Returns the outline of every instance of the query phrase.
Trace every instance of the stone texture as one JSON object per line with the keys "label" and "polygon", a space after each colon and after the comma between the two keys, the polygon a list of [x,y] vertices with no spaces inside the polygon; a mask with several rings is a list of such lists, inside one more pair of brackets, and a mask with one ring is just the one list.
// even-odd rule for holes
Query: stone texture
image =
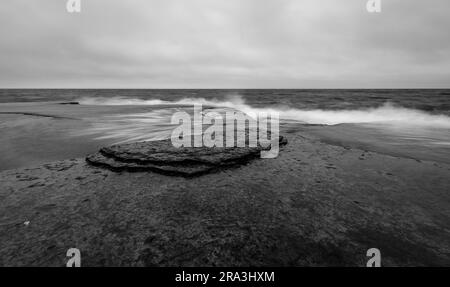
{"label": "stone texture", "polygon": [[[381,250],[382,266],[450,266],[450,164],[394,157],[373,152],[330,145],[318,141],[303,132],[293,132],[289,132],[289,142],[275,159],[253,161],[248,164],[193,178],[167,176],[152,172],[116,172],[87,164],[84,159],[65,160],[44,165],[0,172],[0,266],[65,266],[67,249],[75,247],[81,250],[82,266],[223,266],[236,267],[255,266],[365,266],[368,259],[366,253],[369,248],[377,248]],[[359,159],[364,153],[364,160]]]}
{"label": "stone texture", "polygon": [[[234,147],[230,148],[224,147],[184,147],[178,148],[174,147],[170,139],[166,140],[116,145],[103,148],[97,153],[87,156],[86,161],[95,166],[105,167],[114,171],[151,171],[169,175],[188,176],[196,176],[216,171],[225,167],[229,167],[244,164],[254,159],[259,158],[262,150],[269,149],[270,147],[264,148],[259,145],[256,147]],[[287,140],[280,135],[280,146],[287,144]]]}

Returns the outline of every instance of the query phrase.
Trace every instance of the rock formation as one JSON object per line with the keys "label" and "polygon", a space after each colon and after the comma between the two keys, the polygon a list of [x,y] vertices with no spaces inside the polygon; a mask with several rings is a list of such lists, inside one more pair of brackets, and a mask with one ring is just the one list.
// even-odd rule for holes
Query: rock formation
{"label": "rock formation", "polygon": [[[86,161],[95,166],[99,166],[107,168],[114,171],[151,171],[169,175],[183,176],[187,177],[196,176],[211,172],[222,168],[244,164],[255,158],[259,158],[261,151],[270,147],[264,148],[259,145],[255,147],[185,147],[177,148],[173,146],[170,139],[158,141],[140,142],[128,144],[115,145],[103,148],[97,153],[87,156]],[[280,146],[287,144],[287,140],[281,136],[279,138]]]}

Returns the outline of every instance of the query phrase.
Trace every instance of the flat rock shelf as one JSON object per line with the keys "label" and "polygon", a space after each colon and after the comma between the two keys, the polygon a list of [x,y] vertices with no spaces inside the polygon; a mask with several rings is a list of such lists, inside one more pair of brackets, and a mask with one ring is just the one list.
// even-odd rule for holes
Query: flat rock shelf
{"label": "flat rock shelf", "polygon": [[[270,146],[264,148],[260,145],[253,147],[180,147],[181,148],[174,147],[170,139],[165,140],[142,142],[110,146],[102,148],[99,152],[87,156],[86,160],[89,164],[106,168],[115,171],[151,171],[169,175],[191,177],[213,172],[225,168],[245,164],[252,160],[260,157],[261,151],[270,149]],[[286,145],[287,141],[285,137],[279,136],[279,142],[280,146]]]}
{"label": "flat rock shelf", "polygon": [[[83,267],[96,266],[168,266],[172,267],[219,266],[238,267],[255,266],[262,267],[285,266],[367,266],[367,249],[378,248],[381,252],[381,266],[450,266],[450,181],[450,164],[397,157],[354,148],[328,144],[303,130],[285,130],[289,143],[281,148],[278,157],[268,160],[257,159],[231,168],[218,167],[216,172],[193,177],[165,175],[158,172],[119,172],[87,163],[84,157],[53,162],[0,172],[0,266],[66,266],[68,248],[79,248]],[[145,158],[168,163],[168,153],[156,153],[172,149],[166,141],[120,146],[129,148],[143,146],[147,149],[132,151],[150,155]],[[221,163],[231,155],[213,154],[206,156],[198,149],[191,160],[209,167]],[[111,154],[125,158],[119,151],[125,151],[115,146],[103,149]],[[180,152],[177,157],[181,162],[190,157]],[[179,169],[183,165],[171,158],[172,165]],[[112,159],[115,164],[127,163]]]}

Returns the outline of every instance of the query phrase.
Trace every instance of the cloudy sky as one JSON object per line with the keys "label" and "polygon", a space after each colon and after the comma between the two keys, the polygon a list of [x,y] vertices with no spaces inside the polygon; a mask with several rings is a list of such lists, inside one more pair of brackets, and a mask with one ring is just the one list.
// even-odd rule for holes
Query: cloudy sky
{"label": "cloudy sky", "polygon": [[82,12],[78,14],[66,13],[66,0],[4,0],[0,5],[0,88],[16,87],[21,88],[43,87],[54,88],[377,88],[450,88],[450,0],[382,0],[382,14],[369,14],[366,9],[366,0],[124,0],[81,0]]}

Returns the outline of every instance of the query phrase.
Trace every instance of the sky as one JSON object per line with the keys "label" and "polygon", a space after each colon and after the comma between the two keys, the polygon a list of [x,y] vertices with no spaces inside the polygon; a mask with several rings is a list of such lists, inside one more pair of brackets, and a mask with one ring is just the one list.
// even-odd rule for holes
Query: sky
{"label": "sky", "polygon": [[450,88],[450,0],[381,0],[382,13],[368,13],[365,0],[127,0],[81,0],[81,13],[67,13],[65,0],[4,0],[0,5],[0,88],[280,88]]}

